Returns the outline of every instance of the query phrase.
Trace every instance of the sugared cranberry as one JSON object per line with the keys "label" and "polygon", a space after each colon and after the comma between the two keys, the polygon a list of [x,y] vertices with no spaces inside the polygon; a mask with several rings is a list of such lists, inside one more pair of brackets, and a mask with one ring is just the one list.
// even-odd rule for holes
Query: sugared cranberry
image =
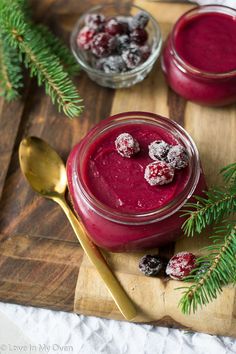
{"label": "sugared cranberry", "polygon": [[85,50],[89,50],[91,46],[91,42],[95,34],[95,31],[94,31],[86,26],[80,30],[80,31],[77,37],[77,44],[81,49]]}
{"label": "sugared cranberry", "polygon": [[179,253],[178,253],[172,257],[167,265],[166,270],[166,274],[170,276],[171,278],[176,280],[180,280],[189,275],[191,271],[195,268],[196,264],[196,256],[189,252],[181,252]]}
{"label": "sugared cranberry", "polygon": [[119,54],[120,52],[120,55],[123,51],[128,49],[130,45],[130,38],[127,34],[123,34],[123,35],[117,37],[117,50]]}
{"label": "sugared cranberry", "polygon": [[133,17],[125,16],[117,16],[116,18],[118,22],[122,25],[123,31],[122,33],[127,34],[129,34],[130,30],[130,26],[129,25],[130,21],[132,18]]}
{"label": "sugared cranberry", "polygon": [[151,159],[156,160],[163,160],[165,161],[170,148],[170,145],[164,141],[162,140],[156,140],[151,143],[148,148],[149,148],[149,155]]}
{"label": "sugared cranberry", "polygon": [[130,46],[130,47],[122,52],[122,57],[128,69],[133,69],[139,65],[142,61],[142,55],[140,50],[138,46]]}
{"label": "sugared cranberry", "polygon": [[139,45],[143,45],[147,40],[148,38],[148,34],[146,30],[141,28],[137,28],[130,33],[130,37],[131,41]]}
{"label": "sugared cranberry", "polygon": [[97,60],[96,64],[96,68],[105,72],[106,73],[118,73],[126,71],[126,66],[121,56],[117,55],[113,55]]}
{"label": "sugared cranberry", "polygon": [[87,26],[97,32],[102,31],[104,27],[105,19],[104,15],[103,15],[99,13],[95,13],[93,14],[88,14],[85,18],[85,22],[86,26]]}
{"label": "sugared cranberry", "polygon": [[156,161],[147,165],[145,170],[144,177],[148,183],[152,186],[157,185],[161,185],[171,183],[174,177],[174,169],[170,165],[163,161]]}
{"label": "sugared cranberry", "polygon": [[128,133],[122,133],[116,138],[115,143],[116,149],[119,154],[123,157],[129,158],[133,155],[140,151],[139,142]]}
{"label": "sugared cranberry", "polygon": [[151,49],[149,45],[143,45],[145,46],[141,46],[140,49],[142,57],[142,60],[143,62],[147,60],[151,53]]}
{"label": "sugared cranberry", "polygon": [[135,15],[132,19],[130,25],[132,29],[141,28],[145,28],[149,20],[149,17],[147,13],[143,11],[141,11]]}
{"label": "sugared cranberry", "polygon": [[91,50],[94,55],[98,57],[103,57],[107,56],[111,53],[115,46],[115,37],[110,36],[108,33],[99,33],[94,36],[92,41],[91,44]]}
{"label": "sugared cranberry", "polygon": [[163,262],[161,258],[157,255],[146,255],[142,257],[139,263],[139,270],[147,276],[156,276],[160,271],[163,267]]}
{"label": "sugared cranberry", "polygon": [[105,32],[106,32],[113,36],[115,35],[119,35],[123,33],[124,33],[124,28],[122,24],[117,19],[113,17],[114,18],[110,18],[105,24]]}
{"label": "sugared cranberry", "polygon": [[177,169],[181,169],[187,166],[189,161],[189,157],[187,152],[185,148],[181,145],[176,145],[171,147],[167,155],[167,161],[172,167]]}

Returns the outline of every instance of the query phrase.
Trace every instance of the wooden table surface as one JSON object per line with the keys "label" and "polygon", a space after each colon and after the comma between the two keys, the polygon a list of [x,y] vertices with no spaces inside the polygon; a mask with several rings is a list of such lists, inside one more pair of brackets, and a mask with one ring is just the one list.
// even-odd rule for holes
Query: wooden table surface
{"label": "wooden table surface", "polygon": [[[207,180],[209,185],[219,181],[218,171],[223,166],[236,160],[235,143],[236,121],[236,104],[223,108],[206,108],[184,100],[167,87],[158,62],[149,76],[142,82],[128,89],[114,90],[100,87],[89,79],[85,73],[81,73],[75,80],[85,105],[85,110],[79,119],[70,120],[59,114],[42,88],[38,88],[36,82],[26,77],[26,87],[22,99],[9,104],[0,99],[0,282],[0,300],[4,301],[68,311],[73,311],[112,318],[121,318],[114,304],[93,269],[85,258],[63,213],[57,205],[36,195],[27,185],[19,169],[18,156],[18,147],[22,138],[31,135],[39,136],[51,143],[65,161],[71,149],[86,133],[96,123],[112,114],[124,111],[135,110],[149,111],[169,117],[184,126],[193,138],[198,146]],[[184,317],[176,307],[179,296],[175,290],[176,282],[171,280],[167,285],[161,279],[145,278],[137,271],[137,263],[141,254],[117,255],[107,254],[108,259],[121,282],[144,316],[140,316],[137,320],[170,326],[175,326],[199,331],[236,336],[235,303],[235,289],[228,287],[217,301],[195,315]],[[68,41],[70,31],[79,15],[98,1],[58,0],[33,1],[35,17],[48,23],[54,31]],[[160,23],[164,39],[179,16],[193,6],[188,4],[170,4],[136,0],[136,4],[149,10]],[[181,238],[175,243],[159,249],[160,254],[170,256],[175,252],[186,249],[197,253],[200,247],[208,243],[207,237]],[[162,302],[168,300],[168,306]]]}

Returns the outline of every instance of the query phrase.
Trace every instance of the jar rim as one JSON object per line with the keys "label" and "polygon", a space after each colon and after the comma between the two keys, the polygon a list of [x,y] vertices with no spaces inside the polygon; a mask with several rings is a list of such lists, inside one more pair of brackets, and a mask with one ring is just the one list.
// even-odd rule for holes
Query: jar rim
{"label": "jar rim", "polygon": [[[110,117],[96,125],[82,140],[79,144],[72,166],[73,182],[75,190],[77,190],[80,195],[94,212],[109,220],[125,224],[136,225],[151,223],[165,219],[178,211],[193,194],[199,180],[200,174],[200,164],[198,151],[196,146],[189,134],[177,123],[169,119],[153,113],[137,111],[133,111],[131,112],[120,113]],[[148,123],[162,127],[168,128],[187,149],[191,157],[189,167],[190,168],[189,179],[184,188],[172,201],[160,208],[142,213],[124,213],[108,206],[100,201],[94,196],[85,183],[81,172],[82,168],[81,167],[89,147],[101,133],[105,132],[109,129],[132,122],[133,123]],[[89,144],[86,143],[89,139]]]}
{"label": "jar rim", "polygon": [[197,6],[184,13],[177,21],[174,26],[171,32],[170,38],[171,48],[172,54],[176,60],[175,62],[177,66],[181,71],[189,73],[196,76],[214,79],[222,79],[234,76],[236,75],[236,69],[228,71],[222,72],[211,72],[202,70],[190,64],[182,57],[178,53],[175,47],[175,37],[179,27],[183,20],[189,17],[193,16],[197,13],[217,13],[232,14],[236,17],[236,9],[227,6],[219,5],[205,5],[201,6]]}

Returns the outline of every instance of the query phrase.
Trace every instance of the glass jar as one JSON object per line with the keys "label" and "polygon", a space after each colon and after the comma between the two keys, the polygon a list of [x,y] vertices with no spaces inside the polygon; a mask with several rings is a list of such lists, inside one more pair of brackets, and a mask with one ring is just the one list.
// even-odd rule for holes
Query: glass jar
{"label": "glass jar", "polygon": [[[74,147],[69,156],[67,163],[67,171],[70,194],[74,209],[83,221],[90,237],[94,243],[101,247],[114,252],[127,251],[151,248],[173,241],[180,235],[183,219],[179,210],[192,197],[193,193],[200,195],[205,188],[205,180],[200,165],[198,151],[192,139],[184,129],[172,120],[160,116],[152,113],[140,112],[128,112],[116,115],[104,120],[97,125],[83,138],[81,142]],[[99,140],[106,134],[112,133],[118,127],[125,131],[131,125],[137,125],[140,130],[147,126],[151,128],[161,129],[172,136],[182,145],[186,148],[189,158],[188,173],[184,184],[181,188],[181,192],[162,207],[149,211],[130,213],[115,209],[105,204],[96,198],[86,182],[88,171],[86,167],[87,162],[91,155],[91,147],[95,146],[99,149]]]}
{"label": "glass jar", "polygon": [[[211,72],[209,69],[205,71],[195,66],[189,64],[180,52],[177,44],[181,39],[184,44],[189,43],[183,36],[184,31],[182,30],[186,24],[191,26],[191,21],[204,14],[210,14],[213,16],[224,16],[224,18],[231,17],[232,25],[236,26],[236,10],[227,7],[214,5],[197,7],[187,12],[179,18],[172,30],[165,44],[161,60],[162,68],[168,83],[173,90],[186,99],[205,105],[219,106],[228,104],[236,101],[236,59],[234,69],[229,71]],[[207,60],[210,66],[212,62],[221,61],[223,64],[226,55],[231,56],[230,60],[235,57],[236,47],[236,40],[231,37],[231,41],[234,40],[234,46],[229,40],[224,44],[228,50]],[[208,42],[208,49],[211,45],[211,37],[209,37],[209,30],[213,32],[213,28],[206,28],[205,34],[203,40]],[[213,23],[218,22],[212,20]],[[226,36],[230,36],[229,32]],[[234,47],[234,52],[231,51]],[[197,47],[196,54],[198,54]]]}

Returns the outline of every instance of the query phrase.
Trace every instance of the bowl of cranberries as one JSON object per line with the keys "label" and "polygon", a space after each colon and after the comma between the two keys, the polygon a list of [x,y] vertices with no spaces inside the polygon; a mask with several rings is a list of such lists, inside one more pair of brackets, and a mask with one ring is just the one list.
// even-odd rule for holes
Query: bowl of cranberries
{"label": "bowl of cranberries", "polygon": [[160,27],[154,18],[149,13],[137,6],[126,4],[109,4],[94,7],[79,18],[71,34],[71,48],[74,55],[80,65],[87,73],[90,78],[97,83],[102,86],[113,88],[121,88],[131,86],[143,80],[151,70],[161,51],[162,41]]}

